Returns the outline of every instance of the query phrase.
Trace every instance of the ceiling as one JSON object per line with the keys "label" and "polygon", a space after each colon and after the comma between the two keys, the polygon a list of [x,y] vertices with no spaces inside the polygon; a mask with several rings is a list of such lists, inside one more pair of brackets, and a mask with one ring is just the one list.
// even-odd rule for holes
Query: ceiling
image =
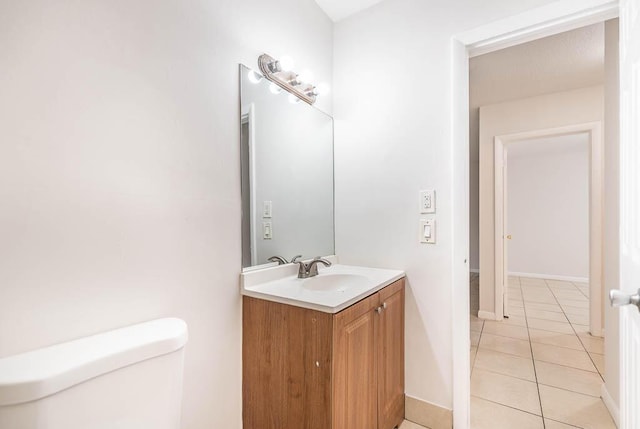
{"label": "ceiling", "polygon": [[341,20],[360,11],[368,8],[382,1],[383,0],[315,0],[316,2],[332,20],[334,23]]}
{"label": "ceiling", "polygon": [[469,63],[470,75],[470,107],[475,109],[479,106],[602,84],[604,80],[604,23],[599,23],[472,58]]}

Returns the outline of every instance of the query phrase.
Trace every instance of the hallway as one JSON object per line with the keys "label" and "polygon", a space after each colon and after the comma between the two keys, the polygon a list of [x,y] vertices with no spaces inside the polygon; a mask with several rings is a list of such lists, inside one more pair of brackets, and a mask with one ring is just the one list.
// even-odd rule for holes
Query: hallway
{"label": "hallway", "polygon": [[502,321],[484,321],[477,318],[478,292],[478,274],[471,274],[471,413],[472,429],[542,428],[549,429],[576,428],[610,429],[615,425],[600,397],[604,368],[604,340],[588,334],[588,284],[561,281],[514,277],[509,278],[509,309],[511,317]]}

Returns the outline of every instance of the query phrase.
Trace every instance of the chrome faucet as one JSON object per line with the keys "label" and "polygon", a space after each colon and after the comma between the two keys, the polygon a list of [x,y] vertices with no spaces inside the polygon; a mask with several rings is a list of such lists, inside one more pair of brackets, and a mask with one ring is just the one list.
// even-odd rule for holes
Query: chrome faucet
{"label": "chrome faucet", "polygon": [[271,262],[278,262],[278,266],[279,265],[287,264],[288,262],[286,259],[280,256],[275,255],[268,258],[267,260]]}
{"label": "chrome faucet", "polygon": [[[283,257],[276,255],[268,258],[267,260],[271,262],[278,262],[278,265],[288,264],[289,262]],[[295,263],[298,258],[302,257],[302,255],[297,255],[292,258],[291,263]]]}
{"label": "chrome faucet", "polygon": [[331,266],[331,262],[327,260],[320,257],[317,257],[308,263],[303,262],[305,261],[295,261],[299,266],[298,274],[298,278],[302,279],[317,276],[318,274],[318,266],[317,268],[318,263],[321,263],[327,267]]}

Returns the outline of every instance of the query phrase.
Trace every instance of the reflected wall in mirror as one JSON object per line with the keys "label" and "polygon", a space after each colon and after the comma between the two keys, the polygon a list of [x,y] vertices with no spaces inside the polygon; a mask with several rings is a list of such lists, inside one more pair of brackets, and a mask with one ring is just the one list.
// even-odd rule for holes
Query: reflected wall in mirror
{"label": "reflected wall in mirror", "polygon": [[259,73],[240,65],[241,116],[242,258],[243,268],[269,263],[268,258],[277,255],[289,260],[300,253],[304,259],[334,254],[334,176],[333,153],[333,120],[329,115],[303,102],[272,84]]}

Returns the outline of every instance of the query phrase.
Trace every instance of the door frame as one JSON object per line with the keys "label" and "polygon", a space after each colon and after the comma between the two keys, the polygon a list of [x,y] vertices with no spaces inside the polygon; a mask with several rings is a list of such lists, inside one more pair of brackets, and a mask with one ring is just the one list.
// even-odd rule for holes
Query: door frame
{"label": "door frame", "polygon": [[528,139],[584,133],[589,134],[590,155],[589,160],[589,280],[590,293],[589,300],[590,331],[592,335],[602,337],[604,328],[604,307],[602,277],[603,263],[602,258],[603,236],[603,163],[603,127],[601,121],[592,122],[523,132],[497,136],[494,139],[494,224],[495,230],[494,245],[495,277],[495,300],[496,318],[502,318],[504,305],[503,294],[506,289],[507,277],[505,241],[505,218],[506,178],[502,166],[506,164],[504,157],[506,148],[511,144]]}
{"label": "door frame", "polygon": [[450,62],[451,66],[451,114],[450,127],[452,154],[452,176],[451,191],[453,207],[452,244],[452,301],[453,411],[454,429],[468,429],[470,425],[470,353],[469,330],[470,326],[469,301],[469,163],[469,58],[501,49],[618,17],[618,0],[561,0],[454,35],[451,40]]}

